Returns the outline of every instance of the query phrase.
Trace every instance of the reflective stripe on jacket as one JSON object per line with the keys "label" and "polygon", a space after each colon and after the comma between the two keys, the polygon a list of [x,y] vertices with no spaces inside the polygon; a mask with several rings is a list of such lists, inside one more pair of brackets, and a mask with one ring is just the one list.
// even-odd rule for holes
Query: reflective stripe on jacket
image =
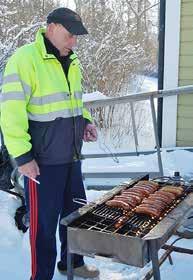
{"label": "reflective stripe on jacket", "polygon": [[[71,61],[67,79],[64,73],[61,65],[54,55],[47,53],[44,43],[44,39],[42,35],[46,30],[40,29],[37,34],[35,42],[24,46],[18,49],[8,62],[5,69],[1,97],[1,126],[4,136],[4,140],[10,154],[17,160],[19,165],[29,161],[35,157],[38,160],[43,164],[58,164],[72,161],[72,158],[80,154],[82,143],[82,138],[85,123],[85,119],[91,122],[91,117],[89,112],[83,108],[81,79],[82,77],[77,56],[73,53],[70,57]],[[49,149],[53,150],[56,144],[60,146],[55,148],[55,154],[47,152]],[[41,151],[37,152],[37,141],[40,141]],[[57,154],[64,145],[65,147],[62,155]],[[59,136],[61,141],[55,141]],[[23,155],[27,155],[27,157],[22,159]],[[43,134],[43,138],[38,136]]]}

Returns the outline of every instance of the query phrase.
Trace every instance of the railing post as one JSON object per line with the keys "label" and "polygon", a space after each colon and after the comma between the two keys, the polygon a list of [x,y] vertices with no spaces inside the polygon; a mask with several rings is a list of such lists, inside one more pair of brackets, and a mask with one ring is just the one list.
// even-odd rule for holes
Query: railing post
{"label": "railing post", "polygon": [[154,104],[154,100],[153,96],[150,96],[150,101],[152,117],[153,123],[154,133],[156,144],[157,156],[158,160],[158,164],[159,168],[160,176],[163,176],[163,168],[161,154],[159,141],[158,132],[157,124],[156,113]]}
{"label": "railing post", "polygon": [[132,125],[133,133],[135,144],[136,153],[138,156],[138,144],[139,146],[138,142],[138,139],[136,125],[135,118],[134,107],[133,102],[130,102],[131,113]]}

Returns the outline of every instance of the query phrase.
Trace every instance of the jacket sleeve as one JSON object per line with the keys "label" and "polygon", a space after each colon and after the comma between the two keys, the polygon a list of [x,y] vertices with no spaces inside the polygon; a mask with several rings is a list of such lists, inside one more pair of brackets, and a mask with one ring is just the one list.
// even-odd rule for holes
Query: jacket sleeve
{"label": "jacket sleeve", "polygon": [[88,108],[87,110],[84,106],[83,109],[83,116],[85,120],[87,123],[92,122],[92,117],[89,111],[88,112]]}
{"label": "jacket sleeve", "polygon": [[16,161],[19,166],[28,162],[32,160],[33,158],[31,150],[32,146],[30,142],[31,137],[28,132],[28,124],[27,105],[29,101],[32,90],[31,82],[32,82],[30,75],[30,69],[27,70],[24,61],[24,57],[19,57],[16,52],[9,60],[6,66],[4,74],[3,81],[1,96],[1,111],[0,120],[1,128],[3,133],[4,141],[10,155],[14,157]]}
{"label": "jacket sleeve", "polygon": [[[85,120],[86,125],[87,123],[92,122],[92,117],[88,109],[87,110],[84,104],[83,102],[83,117]],[[76,61],[78,62],[76,62],[78,66],[77,71],[78,71],[77,74],[79,78],[80,76],[80,84],[81,92],[83,92],[82,87],[82,81],[83,77],[82,72],[82,68],[79,60],[77,57]]]}

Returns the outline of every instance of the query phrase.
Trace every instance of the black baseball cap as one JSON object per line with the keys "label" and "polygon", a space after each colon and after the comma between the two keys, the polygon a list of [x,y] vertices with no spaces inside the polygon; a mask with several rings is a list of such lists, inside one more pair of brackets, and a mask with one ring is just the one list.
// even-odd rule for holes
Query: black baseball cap
{"label": "black baseball cap", "polygon": [[61,7],[63,8],[58,8],[49,13],[47,17],[47,24],[54,23],[58,23],[64,26],[71,34],[76,35],[83,35],[88,34],[88,32],[84,26],[82,22],[81,18],[78,14],[71,10],[67,8]]}

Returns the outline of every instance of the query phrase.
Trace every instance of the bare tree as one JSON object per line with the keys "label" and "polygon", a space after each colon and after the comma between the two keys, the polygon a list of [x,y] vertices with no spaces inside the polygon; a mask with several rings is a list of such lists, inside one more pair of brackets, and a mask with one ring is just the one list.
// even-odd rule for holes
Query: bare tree
{"label": "bare tree", "polygon": [[23,0],[20,1],[16,0],[0,0],[0,34],[1,38],[0,51],[0,73],[2,72],[6,63],[7,59],[12,53],[16,48],[26,43],[31,42],[34,38],[35,33],[40,26],[44,24],[45,16],[47,13],[58,5],[57,1],[51,0],[43,0],[39,1],[35,0],[31,1]]}
{"label": "bare tree", "polygon": [[[157,7],[157,3],[152,3],[147,0],[123,0],[117,1],[113,0],[109,1],[95,0],[75,0],[77,12],[81,15],[89,31],[89,36],[81,38],[79,42],[78,53],[83,67],[84,79],[84,88],[85,92],[99,91],[108,96],[118,96],[127,94],[129,90],[133,90],[133,81],[138,79],[138,75],[152,71],[155,67],[157,49],[156,45],[157,41],[156,35],[151,28],[151,9]],[[114,139],[115,146],[119,146],[123,138],[127,135],[132,135],[132,131],[130,113],[130,106],[126,105],[120,105],[118,106],[111,106],[104,108],[98,108],[93,111],[96,123],[106,136]],[[137,117],[137,124],[138,131],[143,127],[146,117]],[[135,110],[139,116],[141,116],[143,111],[141,106],[135,106]],[[140,83],[138,81],[138,88]]]}
{"label": "bare tree", "polygon": [[51,0],[43,0],[39,1],[35,0],[34,1],[22,0],[0,0],[0,34],[1,38],[0,49],[0,87],[1,89],[2,78],[3,72],[8,58],[14,51],[18,47],[26,43],[29,43],[34,40],[35,34],[39,27],[45,25],[45,16],[47,13],[58,5],[57,1]]}

